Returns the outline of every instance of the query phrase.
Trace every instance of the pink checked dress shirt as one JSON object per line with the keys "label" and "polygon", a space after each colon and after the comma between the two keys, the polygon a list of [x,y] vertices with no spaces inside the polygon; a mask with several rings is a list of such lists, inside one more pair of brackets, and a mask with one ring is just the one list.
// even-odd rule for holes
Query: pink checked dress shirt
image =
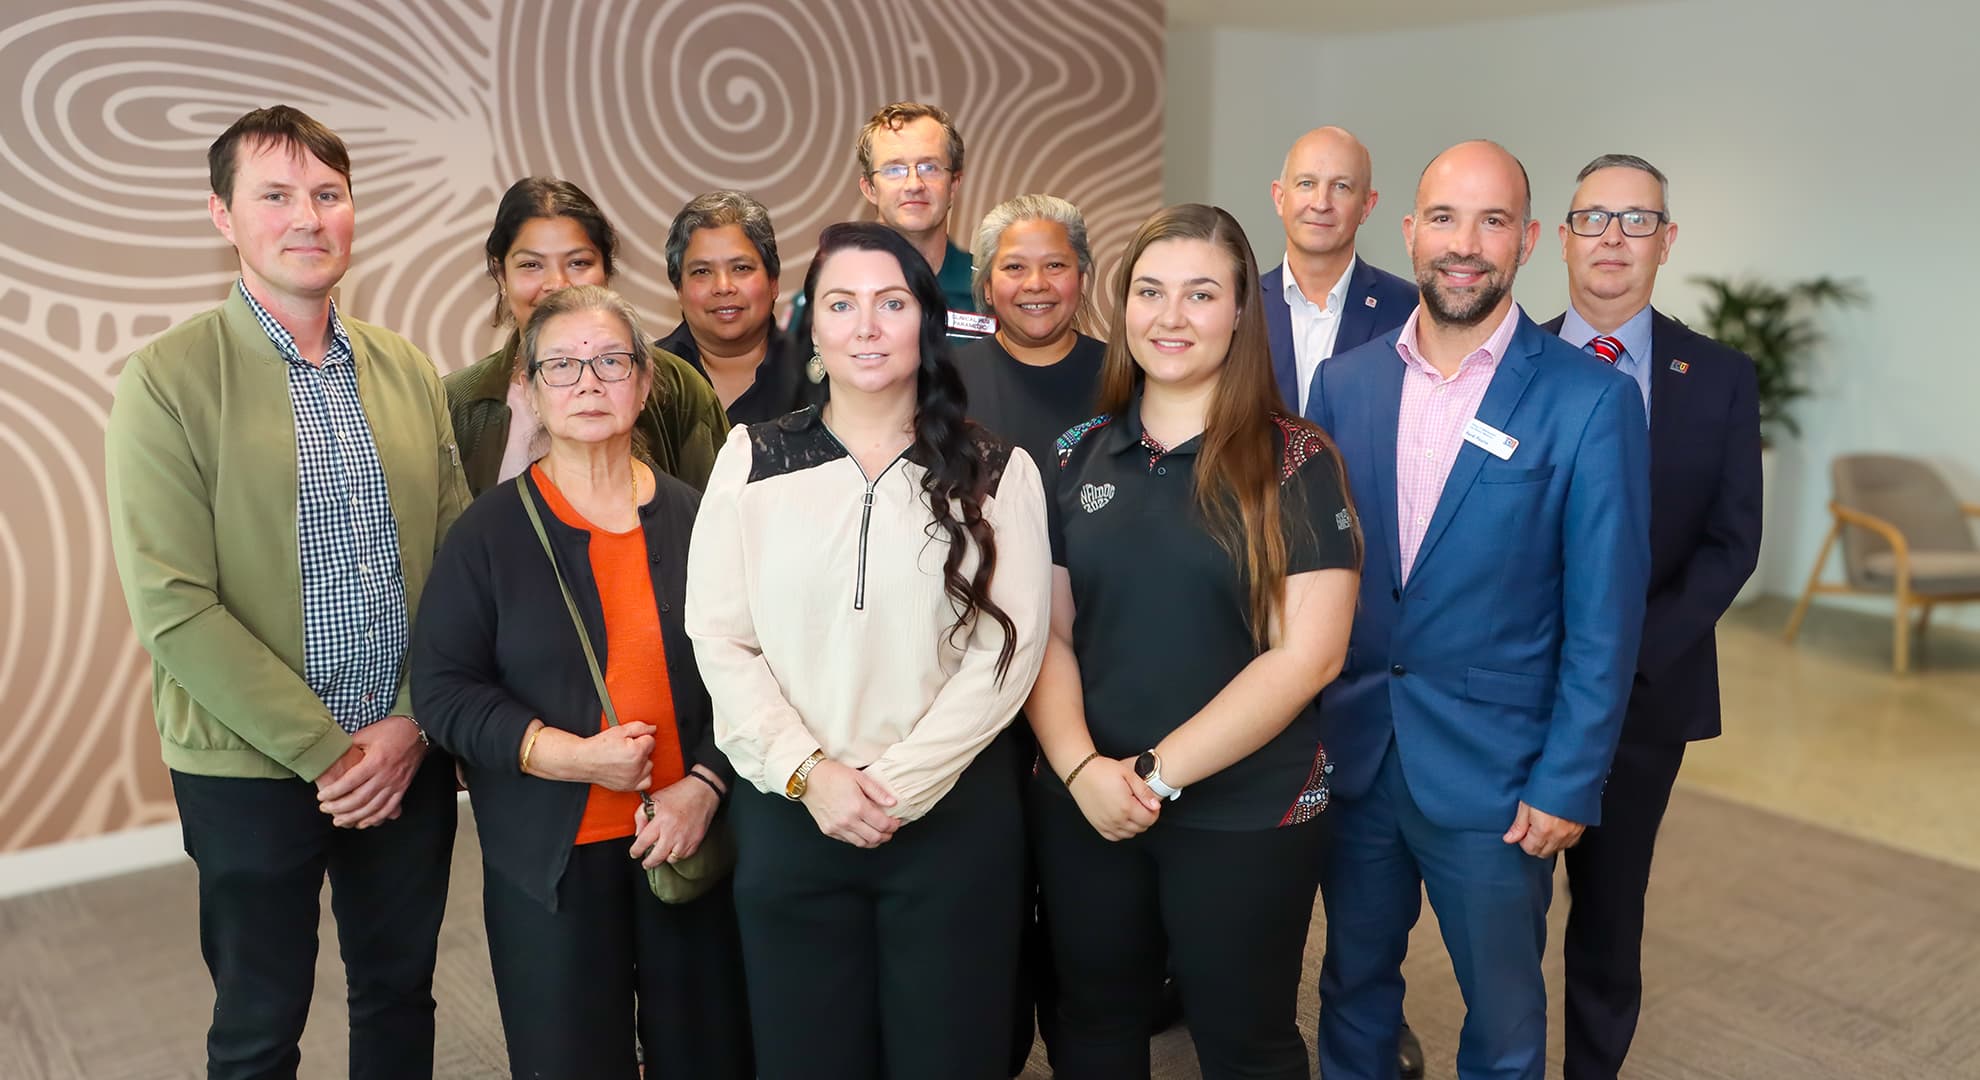
{"label": "pink checked dress shirt", "polygon": [[1408,317],[1396,347],[1405,365],[1398,427],[1396,468],[1400,570],[1406,583],[1456,456],[1463,444],[1463,428],[1475,415],[1518,323],[1521,310],[1515,303],[1489,338],[1476,350],[1462,359],[1458,371],[1447,379],[1418,353],[1418,320],[1423,316],[1421,305]]}

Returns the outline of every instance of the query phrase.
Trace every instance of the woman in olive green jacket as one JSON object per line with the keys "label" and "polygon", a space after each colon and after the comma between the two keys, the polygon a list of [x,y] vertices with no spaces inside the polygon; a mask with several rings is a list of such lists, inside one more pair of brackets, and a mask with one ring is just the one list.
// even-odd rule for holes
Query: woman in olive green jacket
{"label": "woman in olive green jacket", "polygon": [[[503,196],[486,247],[487,271],[498,287],[494,324],[522,327],[545,295],[572,284],[607,284],[614,275],[617,233],[594,201],[573,183],[532,176],[516,182]],[[544,451],[544,437],[529,407],[516,362],[517,335],[512,332],[502,349],[444,378],[448,404],[468,483],[475,495],[524,471]],[[634,450],[653,466],[700,490],[704,485],[730,425],[711,386],[685,360],[651,347],[653,389],[634,429]]]}

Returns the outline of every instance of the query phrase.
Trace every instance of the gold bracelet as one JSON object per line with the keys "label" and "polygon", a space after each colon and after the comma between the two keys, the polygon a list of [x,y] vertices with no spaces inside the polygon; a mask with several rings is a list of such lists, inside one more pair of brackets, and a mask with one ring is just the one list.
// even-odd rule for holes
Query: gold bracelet
{"label": "gold bracelet", "polygon": [[520,757],[520,770],[523,774],[528,775],[528,764],[533,747],[544,726],[538,726],[530,732],[523,745]]}
{"label": "gold bracelet", "polygon": [[1063,784],[1068,790],[1073,782],[1086,765],[1096,758],[1101,757],[1100,752],[1096,750],[1083,758],[1065,778]]}

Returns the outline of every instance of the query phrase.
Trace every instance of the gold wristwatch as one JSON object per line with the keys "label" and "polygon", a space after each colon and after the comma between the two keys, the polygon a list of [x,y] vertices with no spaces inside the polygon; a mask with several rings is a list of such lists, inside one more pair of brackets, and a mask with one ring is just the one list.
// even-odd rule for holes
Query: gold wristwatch
{"label": "gold wristwatch", "polygon": [[819,763],[824,760],[826,755],[822,749],[816,750],[799,765],[787,782],[784,792],[786,798],[792,801],[802,800],[808,788],[808,778]]}

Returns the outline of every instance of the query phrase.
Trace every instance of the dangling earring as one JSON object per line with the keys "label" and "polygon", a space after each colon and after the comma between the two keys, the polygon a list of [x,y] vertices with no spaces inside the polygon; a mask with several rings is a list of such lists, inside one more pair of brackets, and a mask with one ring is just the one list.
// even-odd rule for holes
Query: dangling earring
{"label": "dangling earring", "polygon": [[806,365],[806,372],[809,379],[813,384],[820,384],[826,379],[826,367],[821,355],[815,350]]}

